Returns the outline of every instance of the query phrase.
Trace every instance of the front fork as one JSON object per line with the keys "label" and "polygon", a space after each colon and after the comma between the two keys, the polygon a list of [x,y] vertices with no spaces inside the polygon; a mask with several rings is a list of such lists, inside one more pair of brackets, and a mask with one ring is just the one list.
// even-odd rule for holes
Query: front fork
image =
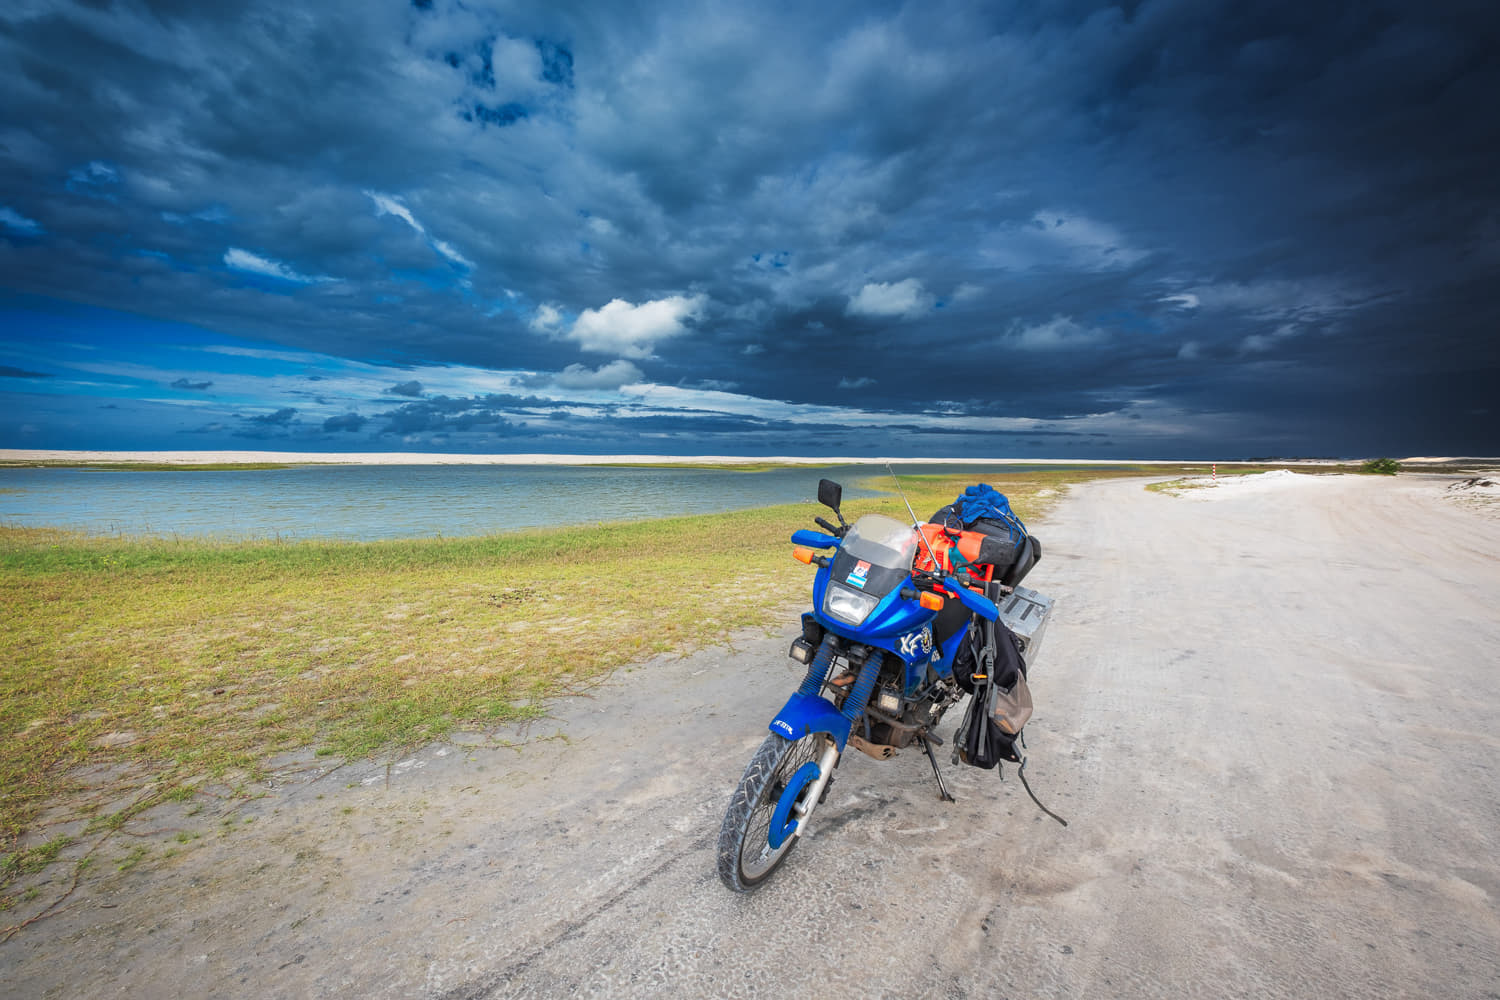
{"label": "front fork", "polygon": [[[779,810],[786,818],[796,820],[790,830],[773,822],[772,827],[784,831],[782,839],[787,835],[800,837],[805,831],[811,814],[820,802],[841,756],[839,741],[830,734],[817,764],[818,774],[806,787],[805,795],[799,789],[803,783],[794,778],[786,793],[795,799]],[[880,649],[870,651],[840,712],[849,726],[858,720],[863,713],[877,681],[884,653]],[[825,639],[798,694],[814,695],[821,689],[834,655],[834,642],[831,636]]]}
{"label": "front fork", "polygon": [[793,836],[801,836],[813,811],[820,802],[827,785],[832,779],[832,775],[841,753],[833,740],[829,739],[818,762],[819,774],[808,789],[807,794],[794,806],[792,811],[797,821]]}

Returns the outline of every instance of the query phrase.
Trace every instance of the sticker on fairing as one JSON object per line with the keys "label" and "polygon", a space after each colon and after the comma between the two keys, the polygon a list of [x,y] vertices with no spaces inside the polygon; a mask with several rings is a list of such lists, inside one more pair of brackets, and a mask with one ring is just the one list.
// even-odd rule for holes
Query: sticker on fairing
{"label": "sticker on fairing", "polygon": [[848,574],[846,581],[849,585],[861,589],[863,589],[867,581],[867,576],[872,564],[866,561],[858,561],[856,565]]}
{"label": "sticker on fairing", "polygon": [[901,639],[899,645],[901,654],[906,658],[913,660],[917,658],[919,654],[927,654],[933,650],[933,637],[929,627],[925,626],[920,632],[908,634]]}

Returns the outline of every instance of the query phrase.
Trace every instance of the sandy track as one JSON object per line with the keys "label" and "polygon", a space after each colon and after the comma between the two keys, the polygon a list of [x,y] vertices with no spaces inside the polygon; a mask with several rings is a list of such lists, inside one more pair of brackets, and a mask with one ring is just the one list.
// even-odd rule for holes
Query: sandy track
{"label": "sandy track", "polygon": [[1073,824],[1064,830],[1038,814],[1013,778],[944,766],[960,802],[939,804],[924,758],[912,751],[884,764],[851,753],[808,837],[770,884],[751,896],[730,895],[714,877],[714,837],[730,791],[767,721],[801,674],[785,657],[786,636],[744,638],[737,648],[648,663],[560,709],[532,735],[567,734],[516,752],[434,747],[389,769],[368,764],[288,787],[239,811],[256,819],[167,863],[92,881],[66,911],[0,946],[0,996],[348,996],[397,997],[708,996],[1179,997],[1500,996],[1500,686],[1500,521],[1443,500],[1441,481],[1294,477],[1265,487],[1163,496],[1119,480],[1078,488],[1042,531],[1047,557],[1028,582],[1060,602],[1034,681],[1038,712],[1029,730],[1034,788]]}

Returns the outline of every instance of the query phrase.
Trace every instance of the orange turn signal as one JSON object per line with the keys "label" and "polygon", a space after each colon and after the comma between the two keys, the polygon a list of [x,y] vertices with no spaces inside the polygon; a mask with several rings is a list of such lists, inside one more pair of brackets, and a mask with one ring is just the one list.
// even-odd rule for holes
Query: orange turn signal
{"label": "orange turn signal", "polygon": [[945,601],[943,597],[935,593],[929,592],[922,592],[919,597],[919,603],[922,608],[929,610],[941,610],[944,606]]}
{"label": "orange turn signal", "polygon": [[793,558],[805,564],[811,564],[813,560],[813,551],[808,548],[799,546],[793,549]]}

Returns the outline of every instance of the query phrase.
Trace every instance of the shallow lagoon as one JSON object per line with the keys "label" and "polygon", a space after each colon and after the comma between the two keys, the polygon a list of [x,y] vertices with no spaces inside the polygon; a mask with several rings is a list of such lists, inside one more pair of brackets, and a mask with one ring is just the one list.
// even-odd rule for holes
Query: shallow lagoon
{"label": "shallow lagoon", "polygon": [[[51,526],[98,533],[194,537],[370,540],[392,538],[483,535],[537,526],[635,520],[815,501],[818,478],[832,478],[844,484],[846,498],[875,495],[853,484],[888,476],[881,465],[779,468],[760,471],[714,469],[578,466],[460,465],[327,465],[258,470],[193,470],[146,471],[116,468],[0,468],[0,524],[30,527]],[[899,474],[973,474],[974,481],[992,481],[1004,492],[1003,477],[1041,467],[931,465],[901,465]]]}

